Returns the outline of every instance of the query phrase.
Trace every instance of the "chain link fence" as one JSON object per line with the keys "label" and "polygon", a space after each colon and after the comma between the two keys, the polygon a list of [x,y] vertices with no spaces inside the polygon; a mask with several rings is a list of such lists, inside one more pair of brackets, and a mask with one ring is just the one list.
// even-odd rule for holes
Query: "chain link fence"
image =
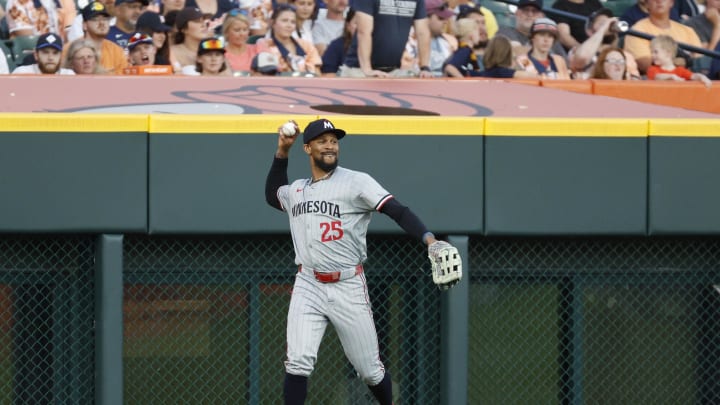
{"label": "chain link fence", "polygon": [[589,239],[484,239],[471,241],[470,343],[469,404],[540,404],[716,404],[720,403],[720,258],[720,242],[717,238],[699,239]]}
{"label": "chain link fence", "polygon": [[0,242],[0,404],[91,404],[94,400],[94,303],[93,240],[85,237],[1,237]]}
{"label": "chain link fence", "polygon": [[[216,404],[223,403],[274,404],[282,402],[283,363],[286,345],[285,326],[295,269],[291,238],[284,237],[193,239],[135,237],[126,239],[125,249],[124,370],[126,403],[131,404],[160,403]],[[405,404],[439,404],[439,293],[429,279],[424,248],[415,241],[399,238],[369,239],[369,259],[365,265],[384,363],[392,374],[398,398]],[[322,343],[315,371],[310,379],[308,404],[373,404],[370,392],[358,378],[345,357],[334,330],[329,326]]]}
{"label": "chain link fence", "polygon": [[[715,238],[470,238],[468,259],[469,301],[468,404],[720,404],[720,241]],[[131,235],[124,239],[124,321],[123,352],[124,402],[128,404],[281,404],[286,316],[295,271],[290,236],[166,237]],[[0,404],[89,404],[94,402],[94,240],[90,237],[7,237],[0,238]],[[424,247],[413,240],[392,236],[372,237],[368,241],[367,275],[384,362],[394,376],[396,404],[439,404],[441,390],[440,293],[432,284]],[[371,397],[346,360],[335,332],[329,328],[322,344],[315,372],[311,378],[308,404],[371,404]]]}

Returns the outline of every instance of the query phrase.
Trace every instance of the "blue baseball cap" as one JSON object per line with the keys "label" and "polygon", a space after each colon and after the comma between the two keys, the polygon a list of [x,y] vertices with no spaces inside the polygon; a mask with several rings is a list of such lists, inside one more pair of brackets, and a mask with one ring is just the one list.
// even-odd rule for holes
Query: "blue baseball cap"
{"label": "blue baseball cap", "polygon": [[38,39],[36,43],[35,49],[38,50],[49,47],[51,47],[59,51],[63,51],[63,44],[62,40],[60,36],[54,33],[48,33],[41,35]]}

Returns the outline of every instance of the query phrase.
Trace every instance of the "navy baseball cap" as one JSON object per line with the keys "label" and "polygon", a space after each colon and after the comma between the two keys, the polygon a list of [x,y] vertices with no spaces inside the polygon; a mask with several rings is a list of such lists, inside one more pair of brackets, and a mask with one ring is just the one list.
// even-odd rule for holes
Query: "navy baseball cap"
{"label": "navy baseball cap", "polygon": [[115,5],[116,7],[122,4],[127,3],[139,2],[140,3],[144,6],[148,6],[149,4],[149,0],[115,0]]}
{"label": "navy baseball cap", "polygon": [[38,50],[48,47],[51,47],[59,51],[63,51],[63,44],[62,40],[59,35],[52,33],[48,33],[41,35],[38,39],[36,43],[35,49]]}
{"label": "navy baseball cap", "polygon": [[329,120],[325,119],[319,119],[309,123],[305,128],[303,132],[303,141],[306,145],[312,140],[317,137],[326,133],[331,133],[335,134],[338,140],[344,137],[346,134],[345,130],[335,128],[335,127]]}
{"label": "navy baseball cap", "polygon": [[156,12],[150,11],[146,11],[141,14],[137,20],[136,25],[136,30],[139,31],[164,32],[168,32],[173,29],[169,25],[165,24],[164,17]]}
{"label": "navy baseball cap", "polygon": [[517,4],[517,8],[522,8],[526,6],[532,6],[536,8],[541,11],[543,10],[543,0],[519,0]]}
{"label": "navy baseball cap", "polygon": [[100,15],[107,17],[111,17],[104,4],[94,1],[88,4],[87,6],[82,9],[82,16],[84,21],[88,21],[97,16]]}

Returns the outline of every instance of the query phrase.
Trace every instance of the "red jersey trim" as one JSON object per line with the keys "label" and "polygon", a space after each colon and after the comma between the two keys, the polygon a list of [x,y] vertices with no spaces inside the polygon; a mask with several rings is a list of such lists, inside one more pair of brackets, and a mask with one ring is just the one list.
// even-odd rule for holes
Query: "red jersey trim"
{"label": "red jersey trim", "polygon": [[375,208],[376,211],[380,211],[384,205],[385,204],[391,199],[394,197],[390,194],[388,194],[388,195],[382,198],[378,203]]}

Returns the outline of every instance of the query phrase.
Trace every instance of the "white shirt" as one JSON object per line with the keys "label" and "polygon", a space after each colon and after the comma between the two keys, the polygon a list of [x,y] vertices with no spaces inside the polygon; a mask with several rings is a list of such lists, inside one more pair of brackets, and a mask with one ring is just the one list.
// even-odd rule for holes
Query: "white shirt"
{"label": "white shirt", "polygon": [[[37,63],[32,65],[26,65],[20,66],[13,70],[12,74],[43,74],[39,69]],[[75,75],[75,72],[70,69],[62,68],[55,74],[60,75]]]}
{"label": "white shirt", "polygon": [[0,55],[0,74],[9,74],[9,67],[7,63],[7,60],[4,54],[2,55]]}

